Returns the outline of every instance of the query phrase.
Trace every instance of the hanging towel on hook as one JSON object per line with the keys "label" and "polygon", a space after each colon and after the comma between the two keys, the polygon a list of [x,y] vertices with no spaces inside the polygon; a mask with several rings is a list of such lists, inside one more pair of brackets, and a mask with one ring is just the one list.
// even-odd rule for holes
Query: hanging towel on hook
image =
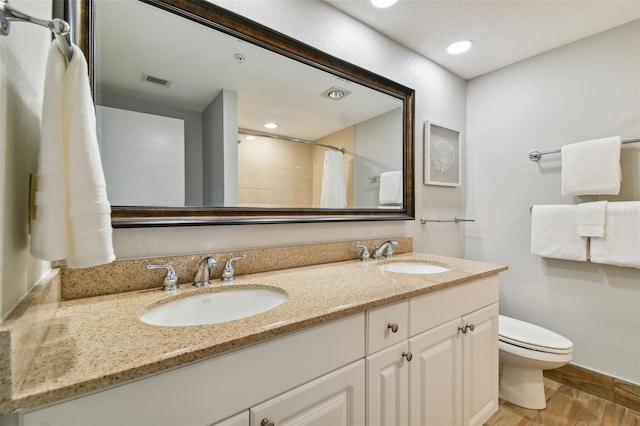
{"label": "hanging towel on hook", "polygon": [[115,259],[112,243],[112,230],[109,203],[107,199],[106,186],[97,142],[95,112],[89,86],[87,65],[83,53],[77,46],[73,46],[73,57],[67,67],[55,39],[50,47],[46,73],[38,172],[38,188],[35,196],[36,216],[32,226],[31,255],[44,260],[60,260],[65,259],[68,267],[77,268],[94,266],[111,262]]}

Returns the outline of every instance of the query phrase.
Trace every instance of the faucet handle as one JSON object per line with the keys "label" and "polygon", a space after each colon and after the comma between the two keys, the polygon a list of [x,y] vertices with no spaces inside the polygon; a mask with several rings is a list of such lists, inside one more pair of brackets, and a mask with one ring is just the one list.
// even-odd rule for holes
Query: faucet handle
{"label": "faucet handle", "polygon": [[243,259],[247,257],[246,253],[238,256],[230,258],[226,261],[222,273],[221,281],[228,283],[235,280],[234,273],[235,271],[232,265],[234,261]]}
{"label": "faucet handle", "polygon": [[167,291],[174,291],[178,289],[178,277],[172,265],[168,264],[160,265],[162,264],[147,264],[145,268],[149,270],[158,269],[166,269],[167,272],[163,279],[163,285],[162,290]]}
{"label": "faucet handle", "polygon": [[370,260],[370,253],[366,245],[365,245],[360,242],[358,242],[354,247],[362,249],[360,256],[360,260],[362,261],[366,261]]}

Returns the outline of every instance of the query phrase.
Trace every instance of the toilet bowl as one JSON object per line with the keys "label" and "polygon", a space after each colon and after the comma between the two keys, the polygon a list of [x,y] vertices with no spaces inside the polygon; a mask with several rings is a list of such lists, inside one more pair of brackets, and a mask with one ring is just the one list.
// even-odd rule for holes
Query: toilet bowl
{"label": "toilet bowl", "polygon": [[499,351],[500,373],[499,397],[516,405],[531,409],[544,409],[546,405],[542,371],[557,368],[572,360],[572,342],[567,338],[547,329],[516,319],[499,315]]}

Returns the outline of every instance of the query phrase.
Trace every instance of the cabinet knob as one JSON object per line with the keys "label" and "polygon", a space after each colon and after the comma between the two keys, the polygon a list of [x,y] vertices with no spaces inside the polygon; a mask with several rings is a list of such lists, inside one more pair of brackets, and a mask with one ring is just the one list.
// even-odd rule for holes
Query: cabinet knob
{"label": "cabinet knob", "polygon": [[273,420],[267,418],[263,418],[261,421],[261,426],[275,426],[275,424]]}
{"label": "cabinet knob", "polygon": [[397,323],[388,323],[388,329],[389,329],[394,333],[396,333],[397,332],[399,328]]}
{"label": "cabinet knob", "polygon": [[411,352],[403,352],[402,355],[406,360],[410,362],[411,361],[413,356]]}

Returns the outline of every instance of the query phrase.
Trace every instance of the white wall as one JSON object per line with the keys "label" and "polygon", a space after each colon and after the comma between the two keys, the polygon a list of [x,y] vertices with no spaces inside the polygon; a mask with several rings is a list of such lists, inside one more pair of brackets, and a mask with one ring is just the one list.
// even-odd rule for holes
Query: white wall
{"label": "white wall", "polygon": [[[40,134],[40,122],[46,60],[51,35],[47,29],[25,24],[12,24],[9,37],[0,36],[0,206],[0,301],[0,320],[5,317],[34,284],[49,268],[49,262],[41,262],[34,259],[28,254],[28,211],[29,173],[35,173]],[[17,9],[35,16],[51,16],[51,2],[15,0],[10,3]]]}
{"label": "white wall", "polygon": [[155,205],[180,207],[185,205],[185,132],[184,120],[158,115],[102,106],[97,105],[96,109],[98,138],[104,174],[108,190],[108,199],[112,205],[151,206]]}
{"label": "white wall", "polygon": [[379,206],[379,200],[380,184],[371,182],[370,177],[379,176],[383,172],[402,170],[403,166],[403,158],[402,151],[396,148],[403,145],[402,136],[402,124],[403,120],[402,109],[397,109],[360,123],[355,126],[355,159],[354,163],[355,179],[355,205],[361,208],[375,208]]}
{"label": "white wall", "polygon": [[[429,119],[464,129],[466,81],[403,47],[320,1],[306,1],[302,2],[282,1],[257,2],[253,1],[215,1],[223,6],[338,57],[387,77],[416,90],[416,197],[416,216],[427,213],[436,216],[464,213],[463,192],[447,188],[425,187],[421,184],[422,168],[422,121]],[[251,248],[352,239],[394,236],[413,236],[416,250],[420,250],[423,238],[421,225],[416,221],[271,225],[257,225],[136,229],[118,229],[113,233],[117,258],[126,258],[168,254],[178,254],[213,250]],[[447,227],[436,236],[425,234],[423,248],[428,252],[462,256],[464,242],[458,228]]]}
{"label": "white wall", "polygon": [[[623,139],[640,137],[640,20],[535,57],[475,79],[468,82],[467,127],[467,214],[478,221],[467,226],[466,255],[470,258],[509,265],[509,271],[501,275],[501,313],[545,326],[570,338],[574,344],[574,362],[579,365],[636,383],[640,383],[640,269],[547,259],[530,255],[530,206],[536,204],[571,204],[589,200],[594,197],[573,198],[560,196],[560,155],[546,156],[538,163],[530,162],[527,154],[533,150],[553,150],[569,143],[619,134]],[[633,144],[623,148],[623,171],[622,196],[609,199],[640,199],[640,144]]]}

